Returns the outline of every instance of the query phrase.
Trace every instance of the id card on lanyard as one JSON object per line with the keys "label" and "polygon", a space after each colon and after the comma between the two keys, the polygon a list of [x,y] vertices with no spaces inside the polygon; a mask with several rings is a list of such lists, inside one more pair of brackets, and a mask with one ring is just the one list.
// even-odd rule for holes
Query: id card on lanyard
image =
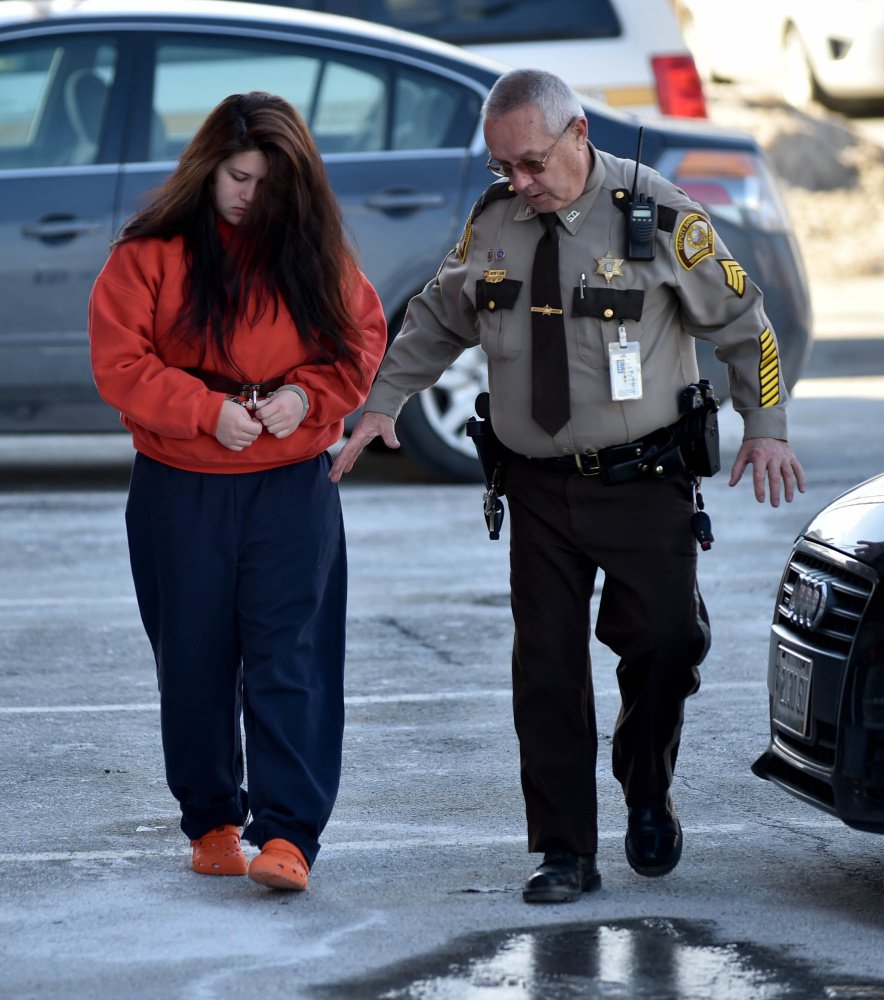
{"label": "id card on lanyard", "polygon": [[621,321],[618,328],[618,342],[608,344],[611,397],[615,402],[642,398],[642,379],[639,341],[628,341],[624,323]]}

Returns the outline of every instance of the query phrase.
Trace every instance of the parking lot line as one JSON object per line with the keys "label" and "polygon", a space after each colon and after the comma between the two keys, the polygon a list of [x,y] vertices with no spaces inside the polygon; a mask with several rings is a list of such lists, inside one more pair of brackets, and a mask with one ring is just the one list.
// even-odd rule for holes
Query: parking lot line
{"label": "parking lot line", "polygon": [[[412,850],[416,848],[435,849],[450,847],[475,848],[525,844],[525,834],[472,836],[458,835],[420,836],[416,827],[416,835],[393,839],[367,839],[324,843],[322,850],[323,856],[383,850]],[[130,848],[103,850],[9,853],[0,855],[0,865],[51,862],[74,862],[105,861],[165,857],[179,857],[186,853],[183,847]],[[739,835],[755,829],[754,824],[744,823],[684,825],[685,836],[712,838],[723,835]],[[817,830],[843,828],[838,820],[822,818],[818,820],[782,822],[783,830]],[[623,829],[599,831],[600,840],[620,840],[623,836]],[[256,852],[245,843],[244,850]]]}
{"label": "parking lot line", "polygon": [[[345,697],[345,707],[352,708],[391,704],[406,704],[433,703],[480,699],[509,699],[512,695],[510,688],[496,689],[429,692],[407,692],[378,695],[355,695]],[[138,703],[25,706],[0,706],[0,716],[111,713],[158,711],[159,702]],[[766,687],[765,679],[733,682],[705,683],[701,689],[703,693],[718,691],[755,691]],[[619,690],[615,687],[595,690],[595,698],[619,696]]]}

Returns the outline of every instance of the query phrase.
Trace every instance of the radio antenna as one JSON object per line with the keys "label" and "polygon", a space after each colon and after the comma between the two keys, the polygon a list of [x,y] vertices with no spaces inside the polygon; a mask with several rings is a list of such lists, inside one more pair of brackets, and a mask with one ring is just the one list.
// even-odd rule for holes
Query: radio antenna
{"label": "radio antenna", "polygon": [[641,160],[643,139],[643,126],[639,127],[637,152],[636,155],[636,164],[633,183],[631,200],[635,203],[637,194],[637,185],[639,166]]}

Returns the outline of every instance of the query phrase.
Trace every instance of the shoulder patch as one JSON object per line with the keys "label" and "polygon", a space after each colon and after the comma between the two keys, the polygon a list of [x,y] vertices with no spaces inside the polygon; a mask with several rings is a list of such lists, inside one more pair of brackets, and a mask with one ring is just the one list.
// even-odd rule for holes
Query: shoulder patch
{"label": "shoulder patch", "polygon": [[487,205],[497,200],[514,197],[516,193],[511,183],[503,181],[493,183],[486,189],[475,203],[465,224],[464,230],[456,247],[456,251],[461,262],[465,261],[472,233],[472,223],[481,213]]}
{"label": "shoulder patch", "polygon": [[745,290],[745,280],[748,274],[737,261],[732,259],[720,259],[719,262],[724,272],[725,278],[725,284],[739,297],[743,297]]}
{"label": "shoulder patch", "polygon": [[457,244],[456,251],[461,262],[465,261],[467,255],[468,249],[472,234],[472,216],[467,220],[462,234]]}
{"label": "shoulder patch", "polygon": [[677,230],[675,236],[675,248],[677,257],[684,268],[689,270],[708,257],[714,255],[714,231],[706,218],[696,213],[691,213],[684,218]]}

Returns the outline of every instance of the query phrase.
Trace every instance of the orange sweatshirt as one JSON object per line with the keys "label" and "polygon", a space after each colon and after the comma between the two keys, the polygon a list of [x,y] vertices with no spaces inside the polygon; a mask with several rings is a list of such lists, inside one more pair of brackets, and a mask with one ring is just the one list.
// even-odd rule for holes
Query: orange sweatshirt
{"label": "orange sweatshirt", "polygon": [[284,374],[286,382],[302,386],[310,400],[309,413],[293,434],[280,440],[264,430],[253,444],[239,453],[225,448],[214,436],[225,394],[209,390],[202,381],[181,369],[197,367],[233,378],[238,376],[220,362],[211,346],[201,364],[197,348],[169,335],[182,303],[185,272],[183,237],[170,240],[136,239],[116,246],[95,282],[89,302],[89,333],[94,380],[103,399],[121,412],[122,423],[131,431],[135,450],[168,465],[195,472],[239,473],[263,470],[315,457],[342,437],[344,418],[363,403],[386,347],[386,325],[378,295],[361,272],[355,272],[347,290],[348,305],[357,327],[349,337],[355,360],[330,364],[312,363],[282,302],[275,320],[270,307],[256,325],[237,324],[230,345],[230,355],[248,379],[257,383]]}

